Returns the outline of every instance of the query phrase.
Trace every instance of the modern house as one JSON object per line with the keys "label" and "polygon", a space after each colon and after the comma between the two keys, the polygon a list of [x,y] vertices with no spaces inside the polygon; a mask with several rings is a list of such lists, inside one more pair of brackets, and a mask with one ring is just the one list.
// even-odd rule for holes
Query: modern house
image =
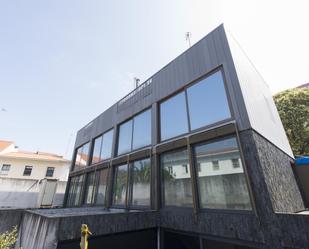
{"label": "modern house", "polygon": [[106,110],[78,132],[65,200],[66,208],[57,210],[36,210],[25,213],[20,230],[20,245],[24,248],[78,248],[81,223],[87,223],[94,235],[89,242],[89,248],[162,248],[166,249],[199,248],[211,249],[218,248],[309,248],[309,217],[291,167],[294,158],[270,92],[267,85],[235,41],[221,25],[164,67],[129,94]]}
{"label": "modern house", "polygon": [[42,152],[32,152],[22,151],[18,149],[14,142],[0,140],[0,147],[0,207],[21,208],[31,208],[36,207],[39,189],[40,181],[45,178],[50,180],[52,179],[58,181],[58,186],[57,192],[54,205],[61,205],[62,203],[69,172],[70,161],[65,159],[61,156],[54,154]]}

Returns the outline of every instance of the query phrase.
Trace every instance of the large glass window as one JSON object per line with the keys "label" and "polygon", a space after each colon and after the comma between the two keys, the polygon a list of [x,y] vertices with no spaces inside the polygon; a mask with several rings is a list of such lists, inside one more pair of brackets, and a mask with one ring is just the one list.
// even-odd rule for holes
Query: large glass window
{"label": "large glass window", "polygon": [[132,119],[120,125],[119,130],[118,146],[118,150],[117,154],[120,155],[145,146],[151,144],[151,111],[150,109],[136,116]]}
{"label": "large glass window", "polygon": [[198,128],[216,123],[230,118],[231,116],[223,78],[221,71],[217,71],[178,94],[161,103],[160,108],[160,129],[161,141],[181,135],[186,133],[190,130],[194,130]]}
{"label": "large glass window", "polygon": [[237,142],[235,137],[231,137],[229,138],[223,139],[195,146],[194,149],[195,159],[196,165],[199,165],[198,176],[199,198],[201,208],[224,209],[232,209],[251,210],[251,205],[248,190],[238,148]]}
{"label": "large glass window", "polygon": [[161,156],[161,164],[163,173],[164,189],[164,204],[167,206],[175,206],[192,207],[192,197],[191,174],[188,159],[188,154],[187,150],[175,151],[177,152],[166,153]]}
{"label": "large glass window", "polygon": [[139,205],[146,206],[150,206],[150,185],[151,167],[151,163],[149,158],[147,159],[141,160],[133,162],[131,166],[132,168],[132,182],[133,180],[132,187],[132,205],[134,206]]}
{"label": "large glass window", "polygon": [[77,149],[77,151],[75,159],[75,166],[74,168],[75,170],[80,169],[86,166],[88,162],[89,150],[89,142],[85,144]]}
{"label": "large glass window", "polygon": [[105,196],[107,184],[108,169],[104,169],[97,172],[98,180],[98,184],[96,198],[96,205],[104,205],[105,203]]}
{"label": "large glass window", "polygon": [[133,131],[133,150],[139,148],[146,146],[150,144],[151,144],[151,110],[148,110],[134,117],[133,122],[134,126]]}
{"label": "large glass window", "polygon": [[128,121],[120,125],[119,130],[118,149],[118,155],[126,153],[130,151],[131,151],[132,133],[133,121],[131,120]]}
{"label": "large glass window", "polygon": [[91,162],[92,164],[97,163],[103,160],[111,158],[113,139],[113,129],[96,138],[94,142],[93,154],[92,155],[92,160]]}
{"label": "large glass window", "polygon": [[231,117],[223,79],[221,71],[219,71],[205,78],[187,89],[188,103],[190,118],[190,124],[192,130],[226,119]]}
{"label": "large glass window", "polygon": [[95,173],[93,172],[87,174],[86,188],[85,193],[84,203],[90,205],[91,203],[92,205],[94,200],[94,196],[95,178]]}
{"label": "large glass window", "polygon": [[101,160],[103,160],[111,158],[112,154],[113,136],[114,131],[113,129],[103,134],[103,138],[101,154]]}
{"label": "large glass window", "polygon": [[69,186],[69,190],[67,199],[66,204],[67,207],[69,207],[73,206],[73,201],[74,197],[73,192],[74,194],[74,189],[75,185],[76,177],[72,177],[71,179],[70,177]]}
{"label": "large glass window", "polygon": [[92,158],[91,164],[92,162],[92,164],[100,162],[101,160],[100,156],[101,152],[102,140],[102,136],[99,136],[99,137],[95,139],[94,144]]}
{"label": "large glass window", "polygon": [[160,104],[160,106],[161,140],[165,140],[174,137],[188,132],[188,123],[186,107],[185,93],[182,92]]}
{"label": "large glass window", "polygon": [[125,206],[126,204],[127,185],[128,173],[128,165],[126,164],[124,165],[123,165],[115,167],[114,176],[115,176],[114,181],[113,201],[113,205],[118,205]]}
{"label": "large glass window", "polygon": [[69,194],[68,193],[67,205],[68,207],[80,205],[82,193],[82,187],[84,179],[84,175],[79,175],[81,176],[72,177],[70,181]]}

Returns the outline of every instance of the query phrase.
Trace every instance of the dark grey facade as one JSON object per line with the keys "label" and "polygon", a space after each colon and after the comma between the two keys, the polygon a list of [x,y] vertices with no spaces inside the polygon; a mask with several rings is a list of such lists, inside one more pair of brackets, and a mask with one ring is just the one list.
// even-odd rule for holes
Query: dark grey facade
{"label": "dark grey facade", "polygon": [[[43,244],[39,247],[31,244],[28,239],[21,239],[24,248],[58,248],[73,248],[79,235],[79,228],[82,223],[87,223],[95,235],[90,241],[90,245],[95,248],[112,246],[111,234],[115,241],[122,238],[130,244],[130,237],[138,240],[140,231],[140,245],[146,246],[143,236],[148,239],[147,248],[309,248],[309,228],[304,203],[291,167],[293,156],[272,98],[266,84],[234,41],[221,25],[150,78],[79,131],[76,138],[74,156],[65,199],[66,209],[28,212],[23,218],[21,231],[26,231],[29,226],[40,228],[38,238]],[[49,235],[47,240],[42,240],[44,233]],[[132,236],[120,237],[130,232]]]}

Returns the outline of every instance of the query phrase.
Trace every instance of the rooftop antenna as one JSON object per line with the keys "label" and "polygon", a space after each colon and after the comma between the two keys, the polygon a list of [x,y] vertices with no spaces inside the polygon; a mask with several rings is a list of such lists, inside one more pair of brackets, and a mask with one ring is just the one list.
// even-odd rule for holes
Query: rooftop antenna
{"label": "rooftop antenna", "polygon": [[140,79],[136,77],[134,77],[134,86],[136,89],[139,85]]}
{"label": "rooftop antenna", "polygon": [[73,136],[73,133],[70,133],[68,141],[65,152],[64,157],[66,157],[67,158],[70,145],[71,145],[71,140]]}
{"label": "rooftop antenna", "polygon": [[186,32],[185,35],[186,40],[188,41],[189,47],[190,49],[191,45],[191,40],[190,39],[192,35],[191,32]]}

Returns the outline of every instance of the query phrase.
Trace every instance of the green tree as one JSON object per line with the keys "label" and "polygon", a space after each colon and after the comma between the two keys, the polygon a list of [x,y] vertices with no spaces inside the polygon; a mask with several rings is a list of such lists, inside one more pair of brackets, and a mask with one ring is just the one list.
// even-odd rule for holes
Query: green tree
{"label": "green tree", "polygon": [[309,155],[309,89],[303,88],[297,88],[284,91],[275,95],[274,98],[278,111],[290,143],[293,151],[295,155]]}
{"label": "green tree", "polygon": [[18,231],[16,225],[11,231],[7,231],[1,234],[0,235],[0,249],[12,249],[15,244],[17,240],[17,235]]}

